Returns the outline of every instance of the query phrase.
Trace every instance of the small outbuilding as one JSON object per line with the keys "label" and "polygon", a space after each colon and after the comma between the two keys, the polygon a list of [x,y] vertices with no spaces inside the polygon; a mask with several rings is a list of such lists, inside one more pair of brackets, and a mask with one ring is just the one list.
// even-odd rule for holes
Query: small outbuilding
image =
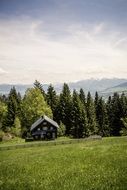
{"label": "small outbuilding", "polygon": [[59,127],[57,123],[55,121],[44,115],[45,116],[43,116],[40,118],[34,123],[32,125],[30,129],[32,137],[36,140],[43,140],[47,139],[48,140],[57,138],[57,131]]}

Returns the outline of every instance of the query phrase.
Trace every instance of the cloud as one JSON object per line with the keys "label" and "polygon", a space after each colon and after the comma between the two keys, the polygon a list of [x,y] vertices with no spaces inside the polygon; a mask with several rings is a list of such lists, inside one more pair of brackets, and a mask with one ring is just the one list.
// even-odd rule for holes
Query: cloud
{"label": "cloud", "polygon": [[[127,61],[127,54],[126,56],[127,47],[123,47],[123,43],[125,42],[126,38],[121,32],[117,32],[111,28],[108,24],[103,22],[94,24],[83,24],[72,23],[72,25],[67,24],[62,27],[57,32],[57,36],[53,36],[56,32],[55,26],[50,30],[49,30],[46,23],[42,20],[35,20],[28,18],[23,17],[11,20],[0,20],[0,67],[5,69],[3,71],[10,70],[5,74],[9,77],[2,76],[1,79],[2,82],[13,83],[32,83],[36,78],[45,83],[64,82],[79,80],[87,78],[96,77],[102,78],[103,77],[127,77],[127,73],[123,72],[127,69],[126,59]],[[0,68],[0,75],[2,72]]]}
{"label": "cloud", "polygon": [[0,69],[0,75],[7,74],[8,72],[1,68]]}
{"label": "cloud", "polygon": [[104,31],[105,25],[104,23],[100,23],[96,25],[95,26],[93,30],[93,31],[95,35],[99,34]]}
{"label": "cloud", "polygon": [[123,38],[122,38],[115,42],[114,47],[117,47],[121,45],[122,44],[127,42],[127,37]]}

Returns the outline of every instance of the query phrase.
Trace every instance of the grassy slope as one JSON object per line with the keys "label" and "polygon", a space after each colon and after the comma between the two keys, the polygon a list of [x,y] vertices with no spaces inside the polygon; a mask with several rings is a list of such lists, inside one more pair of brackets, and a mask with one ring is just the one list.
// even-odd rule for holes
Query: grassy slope
{"label": "grassy slope", "polygon": [[95,190],[95,189],[102,190],[110,189],[115,190],[119,189],[122,190],[127,189],[127,137],[121,137],[117,138],[106,138],[101,141],[87,141],[83,143],[67,145],[62,145],[21,149],[5,151],[0,151],[0,189],[7,190],[17,190],[21,189],[32,190],[30,189],[39,190],[39,189],[46,190],[83,190],[88,189]]}

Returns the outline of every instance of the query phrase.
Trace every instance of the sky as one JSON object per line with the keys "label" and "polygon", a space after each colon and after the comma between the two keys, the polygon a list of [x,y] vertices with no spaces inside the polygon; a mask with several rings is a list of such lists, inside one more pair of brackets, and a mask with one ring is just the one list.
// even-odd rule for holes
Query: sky
{"label": "sky", "polygon": [[53,83],[70,82],[92,78],[100,79],[103,78],[127,78],[127,0],[0,0],[0,84],[6,83],[13,84],[32,84],[36,79],[43,83]]}

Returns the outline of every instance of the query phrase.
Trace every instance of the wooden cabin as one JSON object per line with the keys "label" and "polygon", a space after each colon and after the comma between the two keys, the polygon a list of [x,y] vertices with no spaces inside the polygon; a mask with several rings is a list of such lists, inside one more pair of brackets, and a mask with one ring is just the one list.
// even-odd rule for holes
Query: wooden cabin
{"label": "wooden cabin", "polygon": [[46,140],[53,139],[57,138],[57,130],[59,127],[57,123],[55,121],[44,115],[45,116],[43,116],[40,118],[34,123],[32,125],[30,129],[32,137],[36,140]]}

